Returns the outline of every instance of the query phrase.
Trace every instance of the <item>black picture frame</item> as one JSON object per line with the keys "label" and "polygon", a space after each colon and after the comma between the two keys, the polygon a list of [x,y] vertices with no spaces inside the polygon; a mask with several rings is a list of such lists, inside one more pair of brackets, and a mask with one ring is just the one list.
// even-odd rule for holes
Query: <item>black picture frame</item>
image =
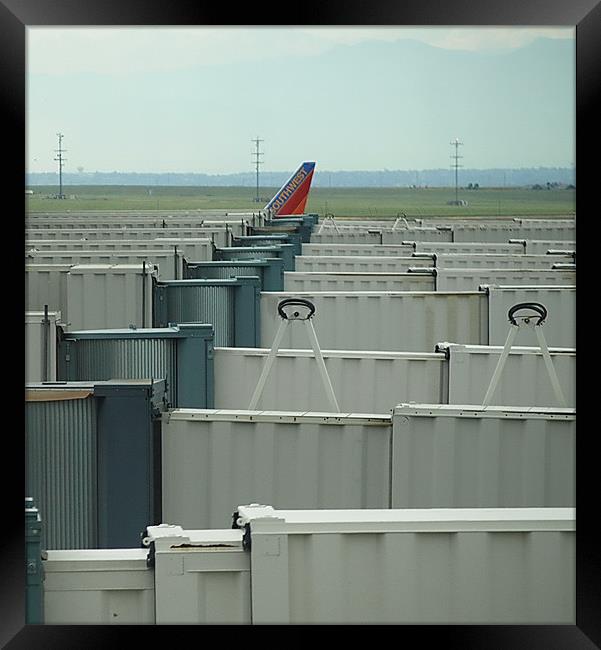
{"label": "black picture frame", "polygon": [[[25,211],[24,193],[25,147],[25,27],[39,25],[348,25],[576,26],[577,168],[579,172],[577,195],[581,222],[590,218],[594,223],[582,223],[585,231],[595,227],[598,205],[593,196],[597,172],[592,154],[598,149],[600,113],[598,98],[601,85],[601,4],[596,0],[479,0],[455,0],[445,3],[438,0],[390,0],[367,3],[356,0],[316,3],[284,3],[279,7],[269,4],[239,6],[172,0],[168,3],[135,0],[0,0],[0,108],[4,116],[4,218],[15,230],[14,238],[4,243],[14,257],[14,263],[7,262],[5,283],[16,286],[10,301],[12,322],[20,325],[24,308],[22,284],[8,278],[22,267],[21,250],[17,244],[24,239],[24,225],[20,220]],[[599,545],[596,541],[596,496],[594,440],[598,434],[594,427],[583,426],[577,445],[577,614],[574,626],[401,626],[397,630],[375,629],[367,633],[394,632],[397,640],[407,641],[415,634],[419,644],[467,648],[542,648],[546,650],[601,647],[601,593]],[[162,634],[161,626],[25,626],[25,567],[23,509],[23,442],[20,429],[11,423],[4,428],[4,451],[3,531],[0,535],[0,645],[9,648],[71,648],[122,647],[127,639],[139,643],[158,641]],[[23,392],[18,370],[23,361],[9,362],[14,328],[5,323],[5,375],[10,383],[10,397],[5,397],[5,411],[12,410]],[[191,634],[199,642],[205,633],[196,627],[166,631],[179,644],[181,633]],[[595,355],[594,338],[581,337],[581,354]],[[585,386],[578,385],[582,417],[588,418]],[[587,270],[586,241],[581,237],[581,260]],[[582,321],[594,316],[582,308]],[[311,633],[311,629],[296,630],[296,634]],[[227,640],[240,644],[241,638]],[[587,327],[578,325],[578,334]]]}

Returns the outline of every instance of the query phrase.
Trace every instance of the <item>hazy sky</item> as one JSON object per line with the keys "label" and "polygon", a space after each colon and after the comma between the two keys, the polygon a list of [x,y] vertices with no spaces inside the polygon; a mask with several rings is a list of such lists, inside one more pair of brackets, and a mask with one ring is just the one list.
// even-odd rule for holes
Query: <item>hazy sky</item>
{"label": "hazy sky", "polygon": [[459,137],[466,168],[551,166],[567,166],[575,163],[575,28],[322,27],[253,28],[247,27],[122,27],[27,27],[27,171],[56,171],[57,131],[64,133],[65,171],[106,171],[230,173],[253,170],[252,138],[260,137],[264,171],[292,171],[303,160],[317,160],[318,170],[442,169],[450,165],[451,141]]}

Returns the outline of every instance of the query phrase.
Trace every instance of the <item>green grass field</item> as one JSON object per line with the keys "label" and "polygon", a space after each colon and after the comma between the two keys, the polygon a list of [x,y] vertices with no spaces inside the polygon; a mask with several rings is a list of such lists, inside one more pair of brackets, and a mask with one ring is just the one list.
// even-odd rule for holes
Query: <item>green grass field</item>
{"label": "green grass field", "polygon": [[[459,191],[459,198],[468,201],[468,206],[449,206],[446,202],[455,198],[454,188],[312,188],[306,211],[321,214],[331,213],[337,218],[354,217],[392,218],[401,212],[411,217],[451,216],[562,216],[575,214],[575,190],[562,189],[538,190],[519,188],[502,188]],[[151,188],[138,186],[79,186],[63,187],[63,193],[69,198],[56,200],[57,186],[34,186],[34,194],[26,197],[27,212],[64,212],[120,210],[256,210],[258,206],[262,207],[278,188],[261,188],[261,196],[266,199],[258,204],[254,201],[255,187],[179,187],[157,186]]]}

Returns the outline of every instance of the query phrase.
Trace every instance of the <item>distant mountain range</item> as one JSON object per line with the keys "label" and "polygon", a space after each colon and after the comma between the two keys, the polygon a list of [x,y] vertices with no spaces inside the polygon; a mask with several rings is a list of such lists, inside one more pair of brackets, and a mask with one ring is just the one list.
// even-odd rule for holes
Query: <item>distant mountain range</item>
{"label": "distant mountain range", "polygon": [[[252,172],[225,174],[181,173],[135,173],[134,172],[103,172],[63,173],[62,179],[63,185],[126,185],[149,186],[225,186],[254,187],[256,183],[256,174]],[[314,187],[408,187],[412,186],[445,187],[454,186],[454,169],[404,170],[386,170],[377,171],[316,171],[313,183]],[[477,184],[481,187],[528,186],[536,184],[557,183],[564,185],[575,185],[575,167],[538,167],[513,169],[461,169],[459,176],[459,185]],[[25,174],[26,186],[47,185],[59,185],[58,172],[41,172]],[[290,177],[290,172],[265,172],[259,174],[260,187],[280,187]]]}

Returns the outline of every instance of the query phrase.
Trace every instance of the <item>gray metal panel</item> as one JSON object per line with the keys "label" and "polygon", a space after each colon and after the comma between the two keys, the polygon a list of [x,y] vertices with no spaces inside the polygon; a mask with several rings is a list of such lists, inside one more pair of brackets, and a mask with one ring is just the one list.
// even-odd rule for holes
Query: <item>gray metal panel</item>
{"label": "gray metal panel", "polygon": [[[575,624],[575,515],[573,509],[540,509],[456,510],[452,521],[446,510],[417,511],[414,523],[407,511],[390,511],[391,518],[381,523],[370,517],[361,522],[361,513],[322,511],[316,523],[311,522],[311,513],[276,510],[270,515],[250,521],[253,624]],[[518,513],[526,515],[532,521],[507,521]],[[555,523],[544,521],[548,513],[564,518]],[[379,515],[378,511],[364,511],[365,515]],[[333,519],[329,527],[326,519],[329,515]],[[397,512],[398,524],[391,520]]]}
{"label": "gray metal panel", "polygon": [[328,243],[323,244],[317,243],[311,243],[309,244],[302,244],[302,252],[303,256],[349,256],[390,256],[399,257],[412,255],[414,248],[413,244],[401,245],[356,244],[348,243],[344,244]]}
{"label": "gray metal panel", "polygon": [[520,285],[532,286],[537,285],[576,285],[576,271],[572,270],[518,269],[520,270],[483,268],[477,269],[449,268],[439,268],[436,273],[436,291],[476,291],[481,284]]}
{"label": "gray metal panel", "polygon": [[234,324],[235,286],[217,286],[194,284],[166,285],[167,314],[169,322],[186,323],[213,323],[215,334],[215,345],[224,346],[234,345],[235,328]]}
{"label": "gray metal panel", "polygon": [[486,408],[436,405],[400,405],[395,409],[393,419],[392,468],[392,508],[546,507],[566,507],[575,505],[575,410],[562,409],[490,407]]}
{"label": "gray metal panel", "polygon": [[164,416],[162,432],[163,490],[163,520],[176,522],[187,528],[222,528],[231,525],[231,512],[238,502],[271,502],[292,508],[344,508],[389,507],[390,416],[350,417],[346,414],[311,414],[278,412],[216,411],[177,409]]}
{"label": "gray metal panel", "polygon": [[[492,404],[511,406],[559,406],[552,387],[542,354],[538,348],[514,347],[507,359],[501,379],[492,398]],[[489,385],[503,348],[499,346],[467,346],[449,344],[445,346],[449,356],[449,385],[448,404],[482,404]],[[559,350],[551,347],[550,353],[557,376],[568,406],[576,408],[576,350]]]}
{"label": "gray metal panel", "polygon": [[310,243],[315,244],[335,243],[342,244],[382,244],[382,236],[378,233],[368,233],[367,231],[341,230],[338,234],[334,228],[326,230],[325,228],[321,233],[315,232],[312,233]]}
{"label": "gray metal panel", "polygon": [[[261,292],[261,347],[271,347],[281,320],[277,312],[277,306],[280,300],[296,296],[306,298],[315,304],[316,310],[313,321],[320,347],[329,350],[378,350],[432,352],[439,341],[452,341],[461,343],[488,344],[487,296],[484,292],[446,293],[438,292],[359,292],[347,293],[343,292],[301,293]],[[281,347],[306,349],[308,345],[304,327],[293,323],[283,337]]]}
{"label": "gray metal panel", "polygon": [[382,244],[400,244],[404,241],[413,241],[418,242],[422,241],[441,242],[453,242],[453,232],[450,230],[442,230],[432,227],[417,227],[406,229],[399,229],[392,232],[382,232]]}
{"label": "gray metal panel", "polygon": [[115,549],[111,550],[90,550],[48,551],[48,558],[44,562],[45,579],[44,584],[44,625],[106,624],[133,624],[142,625],[155,623],[155,604],[154,571],[146,566],[147,549]]}
{"label": "gray metal panel", "polygon": [[152,323],[153,278],[156,279],[156,271],[147,264],[145,278],[142,277],[142,265],[77,265],[72,267],[67,278],[67,298],[70,308],[68,320],[70,330],[109,328],[123,328],[132,325],[139,327],[149,327]]}
{"label": "gray metal panel", "polygon": [[43,516],[45,536],[45,548],[54,549],[77,548],[94,548],[97,544],[97,511],[98,507],[96,495],[97,471],[97,455],[96,406],[93,396],[82,399],[26,402],[25,415],[26,462],[26,478],[27,494],[32,496]]}
{"label": "gray metal panel", "polygon": [[430,259],[411,257],[397,257],[385,256],[381,257],[369,256],[358,257],[345,255],[333,256],[318,255],[310,256],[304,255],[296,257],[296,271],[303,272],[343,272],[366,273],[406,273],[409,267],[432,267],[434,262]]}
{"label": "gray metal panel", "polygon": [[57,377],[57,352],[56,348],[57,336],[57,325],[61,320],[61,312],[48,312],[48,323],[44,324],[44,312],[29,311],[25,313],[25,382],[55,381]]}
{"label": "gray metal panel", "polygon": [[514,243],[484,242],[452,242],[448,243],[428,242],[416,242],[415,251],[424,253],[457,254],[524,254],[524,248],[523,244]]}
{"label": "gray metal panel", "polygon": [[[398,402],[441,402],[446,361],[443,353],[416,354],[412,353],[340,352],[321,350],[340,409],[346,412],[385,413],[391,411]],[[330,406],[321,382],[316,361],[311,350],[279,350],[259,403],[261,409],[326,411]],[[215,408],[222,409],[248,408],[269,350],[253,348],[214,348],[215,377]]]}
{"label": "gray metal panel", "polygon": [[[530,302],[542,303],[547,309],[548,315],[547,319],[541,327],[548,346],[572,348],[576,348],[576,287],[566,287],[500,287],[489,286],[488,290],[489,314],[489,336],[488,345],[504,345],[509,331],[509,326],[507,314],[509,309],[517,303]],[[538,347],[538,342],[535,332],[526,329],[517,333],[514,345],[523,346],[533,346]]]}
{"label": "gray metal panel", "polygon": [[453,242],[492,242],[507,243],[509,239],[513,239],[520,238],[522,231],[518,224],[510,225],[464,224],[456,224],[453,228]]}
{"label": "gray metal panel", "polygon": [[547,250],[562,250],[567,249],[572,250],[576,250],[576,240],[545,240],[525,239],[525,249],[528,254],[547,254]]}
{"label": "gray metal panel", "polygon": [[50,311],[60,311],[63,319],[67,319],[67,278],[71,265],[65,265],[57,264],[53,265],[31,264],[25,264],[25,310],[30,311],[43,311],[44,305],[48,305]]}
{"label": "gray metal panel", "polygon": [[304,272],[284,272],[284,289],[290,292],[307,291],[435,291],[435,278],[433,274],[405,273],[388,274],[384,273],[350,273],[342,272],[338,273]]}
{"label": "gray metal panel", "polygon": [[554,263],[572,263],[574,258],[570,255],[560,256],[521,254],[508,255],[486,254],[436,254],[435,265],[437,269],[463,268],[468,269],[484,268],[499,269],[544,269],[551,270]]}

